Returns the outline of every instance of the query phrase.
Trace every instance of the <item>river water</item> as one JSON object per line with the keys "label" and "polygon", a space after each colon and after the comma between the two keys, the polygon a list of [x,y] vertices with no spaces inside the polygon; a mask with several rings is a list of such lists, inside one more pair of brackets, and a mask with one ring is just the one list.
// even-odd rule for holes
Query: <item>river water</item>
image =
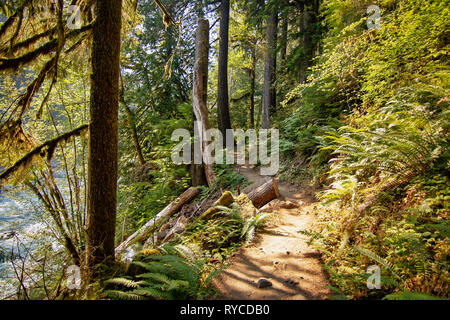
{"label": "river water", "polygon": [[20,268],[21,264],[19,256],[26,256],[27,250],[33,250],[34,243],[45,226],[40,218],[39,207],[39,203],[35,196],[30,192],[18,189],[6,188],[0,194],[0,299],[3,299],[15,292],[17,288],[17,281],[15,281],[15,275],[13,263],[14,261],[16,268]]}

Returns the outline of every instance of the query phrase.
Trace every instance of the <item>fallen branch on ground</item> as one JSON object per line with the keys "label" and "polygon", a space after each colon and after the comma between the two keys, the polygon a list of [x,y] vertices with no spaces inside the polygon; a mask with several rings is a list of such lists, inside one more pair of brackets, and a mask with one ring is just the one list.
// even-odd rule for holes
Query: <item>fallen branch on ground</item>
{"label": "fallen branch on ground", "polygon": [[167,206],[164,209],[137,231],[130,236],[115,249],[116,256],[122,252],[132,244],[136,242],[140,242],[145,241],[149,234],[160,224],[168,218],[180,210],[183,205],[189,202],[196,197],[199,193],[199,189],[195,188],[191,188],[186,191],[178,198]]}

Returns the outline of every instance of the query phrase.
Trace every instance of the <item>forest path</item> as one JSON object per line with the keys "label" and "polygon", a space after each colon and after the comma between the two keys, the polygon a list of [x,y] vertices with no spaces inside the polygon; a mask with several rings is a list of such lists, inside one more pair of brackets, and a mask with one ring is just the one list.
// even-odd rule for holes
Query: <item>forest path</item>
{"label": "forest path", "polygon": [[[266,228],[258,233],[250,245],[242,248],[229,260],[230,266],[214,280],[214,284],[221,294],[220,299],[261,300],[307,300],[326,299],[331,292],[326,287],[328,283],[326,274],[323,270],[318,252],[307,245],[308,237],[298,232],[310,228],[316,221],[311,208],[315,200],[313,196],[289,184],[279,183],[278,186],[282,199],[272,201],[274,218],[269,221]],[[248,165],[237,167],[240,174],[256,185],[269,179],[267,177],[260,176],[258,172]],[[261,278],[269,280],[273,285],[265,288],[258,288],[257,282]]]}

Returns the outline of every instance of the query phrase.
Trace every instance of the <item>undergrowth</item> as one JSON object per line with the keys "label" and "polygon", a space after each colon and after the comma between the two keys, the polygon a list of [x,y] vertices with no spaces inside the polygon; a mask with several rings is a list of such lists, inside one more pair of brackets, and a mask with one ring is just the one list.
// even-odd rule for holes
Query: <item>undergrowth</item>
{"label": "undergrowth", "polygon": [[[423,299],[448,298],[450,244],[449,240],[450,152],[448,137],[449,122],[448,8],[444,2],[426,1],[375,1],[382,9],[383,22],[379,30],[365,29],[367,2],[337,1],[332,0],[326,3],[325,19],[330,31],[324,40],[324,51],[316,60],[316,66],[311,69],[307,83],[298,86],[288,94],[283,104],[283,112],[291,115],[279,125],[290,132],[282,135],[283,156],[288,159],[298,154],[308,160],[300,167],[288,163],[282,172],[284,179],[295,181],[305,178],[319,181],[323,189],[317,196],[321,201],[314,209],[320,220],[316,229],[305,231],[311,238],[311,244],[323,253],[323,258],[337,299]],[[373,291],[367,287],[367,267],[377,264],[381,269],[381,288]]]}

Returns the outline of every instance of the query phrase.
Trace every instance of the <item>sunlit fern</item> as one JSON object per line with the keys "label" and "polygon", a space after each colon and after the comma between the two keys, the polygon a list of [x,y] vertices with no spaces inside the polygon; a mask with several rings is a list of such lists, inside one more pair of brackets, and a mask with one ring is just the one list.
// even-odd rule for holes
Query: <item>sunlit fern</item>
{"label": "sunlit fern", "polygon": [[269,213],[261,212],[255,216],[247,219],[242,230],[241,237],[245,239],[246,244],[250,243],[253,239],[257,229],[263,226],[266,222],[273,214]]}
{"label": "sunlit fern", "polygon": [[[395,267],[391,262],[386,259],[385,259],[373,252],[367,249],[358,246],[354,246],[353,249],[359,253],[377,262],[381,265],[393,275],[398,281],[402,281],[402,279],[396,272]],[[397,283],[397,286],[400,287],[400,283]]]}
{"label": "sunlit fern", "polygon": [[397,292],[390,294],[386,295],[383,299],[384,300],[447,300],[445,299],[439,298],[431,295],[419,292],[401,291],[402,292]]}
{"label": "sunlit fern", "polygon": [[[107,297],[117,299],[139,300],[144,299],[172,300],[185,299],[196,299],[200,297],[206,285],[201,281],[202,269],[202,264],[198,262],[173,255],[155,255],[146,257],[142,261],[135,261],[133,264],[146,270],[147,272],[135,276],[139,281],[123,278],[116,278],[105,281],[107,285],[117,287],[104,292]],[[166,247],[167,251],[175,250],[177,249]]]}

